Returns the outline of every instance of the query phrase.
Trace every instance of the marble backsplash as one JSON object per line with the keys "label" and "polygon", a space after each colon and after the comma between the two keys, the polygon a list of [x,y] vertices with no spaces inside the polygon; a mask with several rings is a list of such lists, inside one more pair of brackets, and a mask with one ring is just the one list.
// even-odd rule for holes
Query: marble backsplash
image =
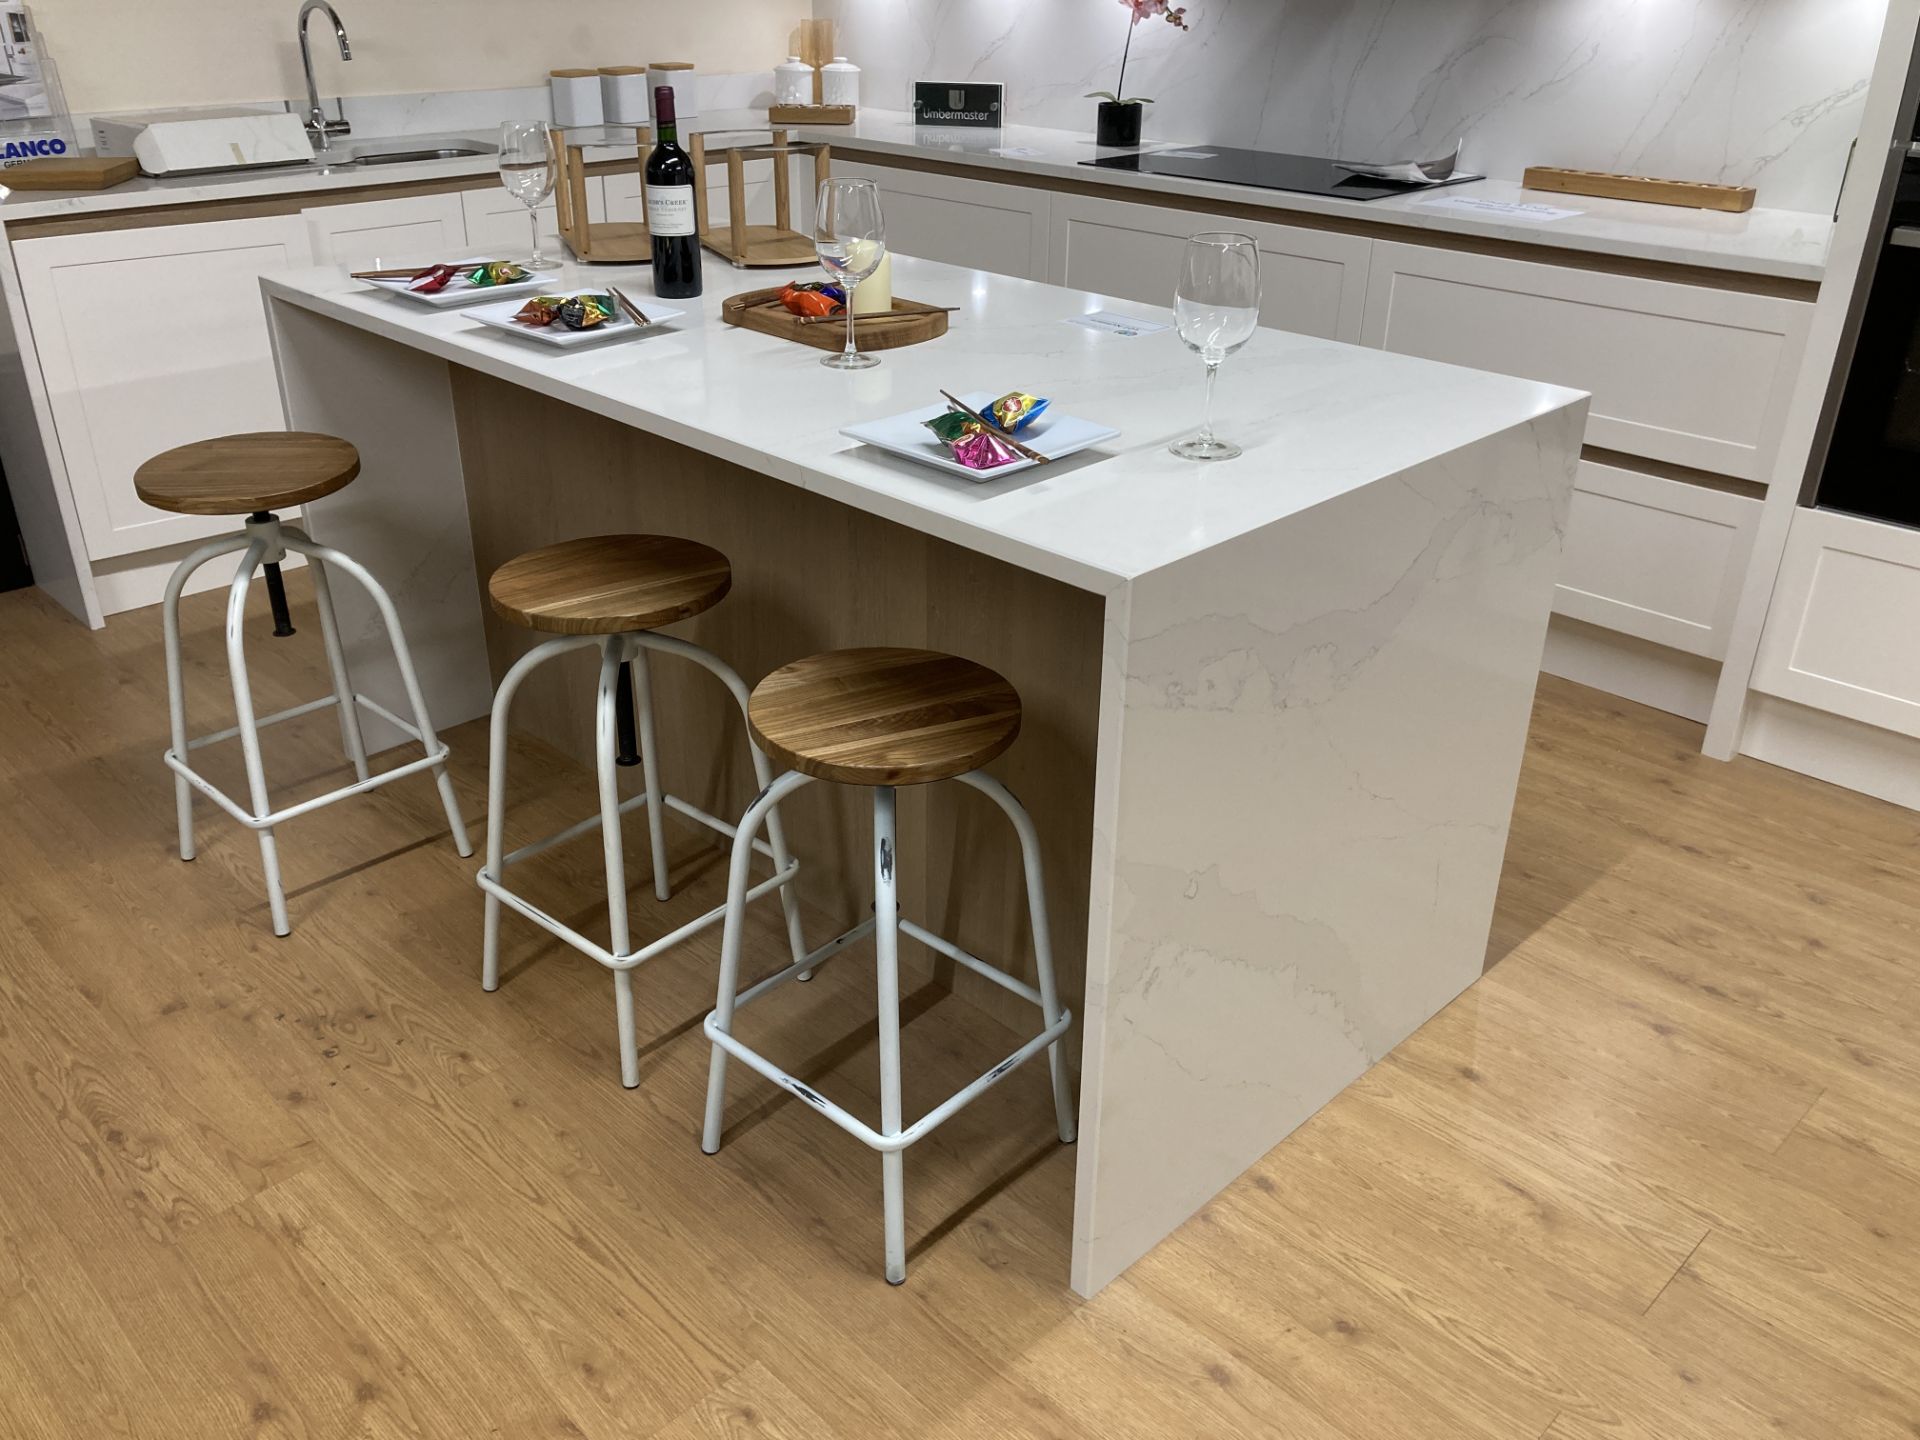
{"label": "marble backsplash", "polygon": [[[1755,185],[1763,207],[1830,211],[1858,123],[1887,0],[1186,0],[1189,34],[1154,20],[1139,26],[1126,80],[1128,93],[1154,97],[1146,136],[1371,159],[1409,159],[1443,151],[1464,135],[1467,163],[1495,177],[1517,179],[1527,164],[1549,164]],[[984,79],[1004,82],[1013,122],[1090,130],[1093,106],[1084,93],[1114,86],[1128,22],[1116,0],[815,0],[815,14],[838,21],[839,47],[865,69],[862,99],[873,107],[903,107],[913,79]]]}

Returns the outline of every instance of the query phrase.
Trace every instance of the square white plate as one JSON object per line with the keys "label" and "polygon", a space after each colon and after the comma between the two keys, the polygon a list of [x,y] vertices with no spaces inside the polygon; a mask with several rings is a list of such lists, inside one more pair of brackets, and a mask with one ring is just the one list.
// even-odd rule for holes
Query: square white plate
{"label": "square white plate", "polygon": [[[362,283],[413,302],[436,308],[454,307],[499,297],[536,293],[557,278],[550,272],[532,272],[527,279],[496,286],[475,286],[462,274],[457,274],[444,289],[434,293],[424,293],[408,290],[410,280],[403,278],[388,280],[367,280]],[[496,257],[482,257],[457,263],[456,268],[472,269]]]}
{"label": "square white plate", "polygon": [[[840,433],[850,438],[957,475],[971,481],[984,482],[1036,467],[1037,462],[1022,458],[989,470],[973,470],[954,459],[950,450],[924,424],[952,408],[941,402],[888,418],[843,428]],[[1053,460],[1119,438],[1120,430],[1064,413],[1051,407],[1015,438]],[[959,398],[968,406],[982,413],[1000,395],[982,391],[962,394]]]}
{"label": "square white plate", "polygon": [[[557,321],[550,327],[532,327],[511,318],[527,303],[523,298],[499,304],[475,307],[463,317],[535,342],[562,349],[597,344],[619,337],[630,337],[648,332],[684,314],[682,310],[670,308],[653,299],[635,301],[652,323],[644,327],[637,324],[622,311],[617,311],[613,318],[590,330],[570,330]],[[575,290],[565,294],[607,293]]]}

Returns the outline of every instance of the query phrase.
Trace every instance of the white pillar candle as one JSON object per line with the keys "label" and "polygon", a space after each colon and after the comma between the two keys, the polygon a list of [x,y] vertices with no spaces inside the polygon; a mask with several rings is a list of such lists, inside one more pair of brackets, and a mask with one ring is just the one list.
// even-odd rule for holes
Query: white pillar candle
{"label": "white pillar candle", "polygon": [[892,253],[888,252],[882,255],[879,264],[871,276],[856,287],[852,297],[852,308],[855,315],[890,312],[893,307],[892,278]]}

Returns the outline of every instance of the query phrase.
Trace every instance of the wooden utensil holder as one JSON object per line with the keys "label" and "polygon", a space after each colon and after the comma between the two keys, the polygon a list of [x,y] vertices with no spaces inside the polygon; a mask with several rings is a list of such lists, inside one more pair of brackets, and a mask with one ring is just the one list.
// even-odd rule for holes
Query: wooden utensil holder
{"label": "wooden utensil holder", "polygon": [[[645,222],[590,221],[587,194],[588,169],[584,154],[585,146],[566,143],[567,132],[557,128],[549,133],[556,179],[554,191],[560,234],[576,258],[585,263],[630,265],[651,262],[651,238]],[[650,126],[632,127],[635,139],[642,214],[645,210],[646,189],[645,168],[653,146]],[[588,127],[603,133],[628,127]]]}
{"label": "wooden utensil holder", "polygon": [[[724,231],[711,221],[705,183],[696,184],[694,198],[696,225],[703,246],[726,258],[735,268],[782,268],[813,265],[817,259],[812,239],[792,229],[791,179],[788,162],[793,155],[813,154],[815,189],[830,173],[830,147],[820,142],[789,143],[785,129],[772,129],[770,144],[731,147],[710,153],[700,132],[691,135],[688,148],[697,176],[703,177],[710,164],[724,164],[727,172],[728,217]],[[748,225],[746,221],[745,161],[760,158],[773,159],[774,225]]]}

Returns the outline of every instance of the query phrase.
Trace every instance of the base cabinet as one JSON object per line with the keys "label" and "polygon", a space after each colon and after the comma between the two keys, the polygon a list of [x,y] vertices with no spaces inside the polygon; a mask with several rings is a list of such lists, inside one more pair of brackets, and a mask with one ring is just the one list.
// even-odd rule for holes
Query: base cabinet
{"label": "base cabinet", "polygon": [[1365,237],[1069,194],[1055,194],[1051,210],[1049,278],[1055,283],[1146,304],[1169,306],[1187,237],[1207,231],[1235,231],[1252,237],[1260,248],[1262,271],[1261,324],[1294,332],[1357,344],[1361,339],[1373,242]]}
{"label": "base cabinet", "polygon": [[1049,192],[1017,186],[836,159],[831,163],[834,176],[876,179],[881,186],[889,247],[899,253],[1031,280],[1045,280],[1048,270]]}
{"label": "base cabinet", "polygon": [[291,215],[107,231],[20,241],[13,247],[66,473],[90,558],[98,560],[230,531],[231,519],[175,515],[146,506],[133,493],[133,473],[141,462],[165,448],[224,432],[281,429],[284,422],[258,284],[259,275],[314,263],[305,218]]}
{"label": "base cabinet", "polygon": [[339,264],[348,268],[370,268],[428,260],[463,258],[469,243],[461,194],[449,193],[402,197],[318,207],[304,212],[311,237],[312,264]]}

